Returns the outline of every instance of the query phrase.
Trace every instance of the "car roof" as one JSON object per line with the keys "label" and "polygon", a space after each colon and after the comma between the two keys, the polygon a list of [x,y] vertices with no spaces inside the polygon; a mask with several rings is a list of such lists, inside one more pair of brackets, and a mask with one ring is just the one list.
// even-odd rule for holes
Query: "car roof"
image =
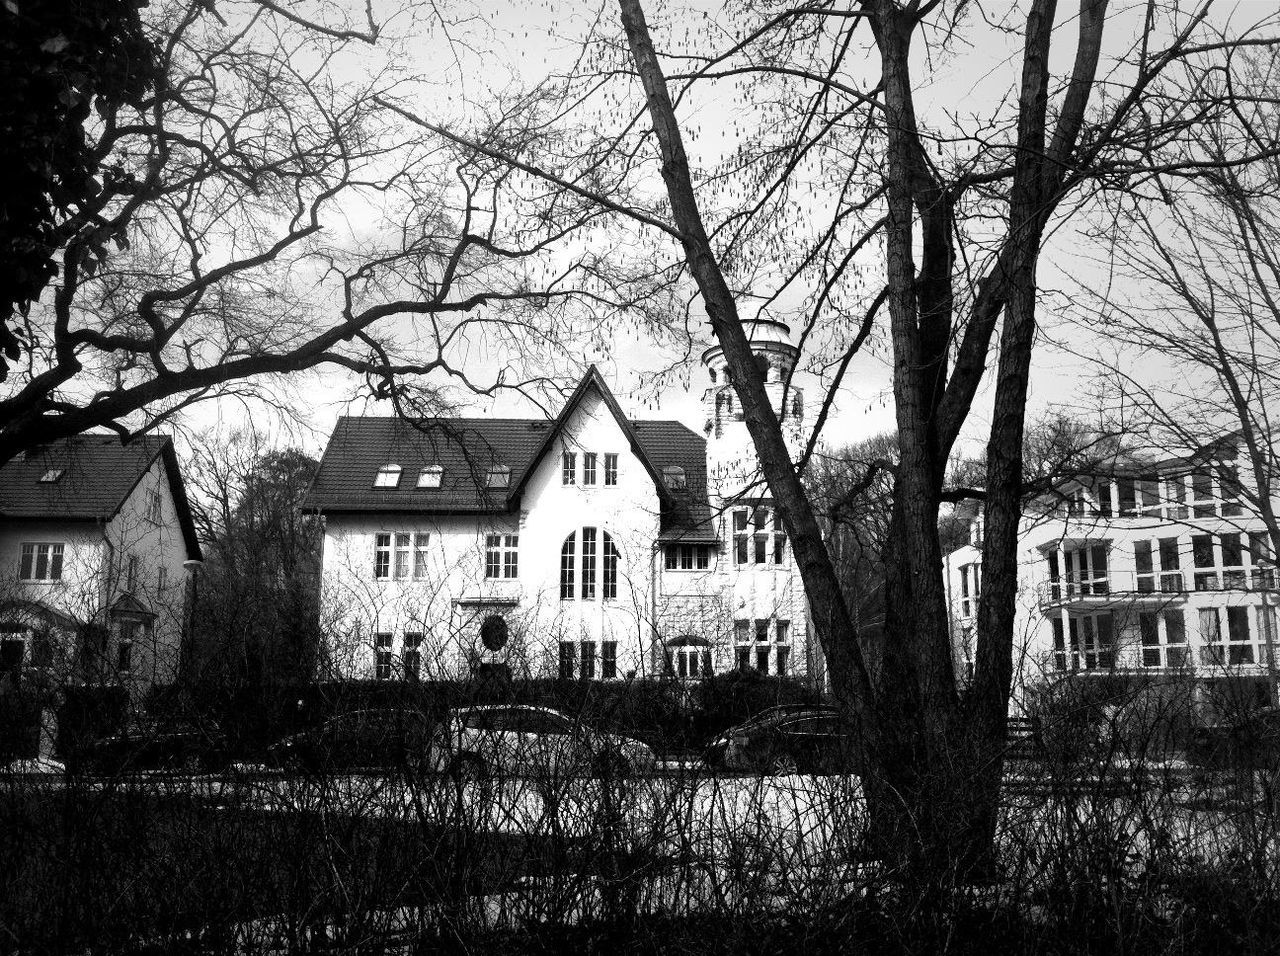
{"label": "car roof", "polygon": [[567,717],[568,715],[554,708],[540,705],[516,704],[486,704],[482,705],[470,705],[452,709],[451,713],[455,715],[478,713],[502,710],[520,710],[551,713]]}

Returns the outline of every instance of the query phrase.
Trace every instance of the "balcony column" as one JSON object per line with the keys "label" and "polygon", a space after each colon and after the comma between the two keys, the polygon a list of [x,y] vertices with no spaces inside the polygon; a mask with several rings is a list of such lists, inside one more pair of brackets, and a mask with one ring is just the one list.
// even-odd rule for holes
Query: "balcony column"
{"label": "balcony column", "polygon": [[1070,614],[1065,603],[1059,609],[1067,667],[1068,673],[1079,669],[1081,662],[1076,646],[1073,642],[1070,624]]}

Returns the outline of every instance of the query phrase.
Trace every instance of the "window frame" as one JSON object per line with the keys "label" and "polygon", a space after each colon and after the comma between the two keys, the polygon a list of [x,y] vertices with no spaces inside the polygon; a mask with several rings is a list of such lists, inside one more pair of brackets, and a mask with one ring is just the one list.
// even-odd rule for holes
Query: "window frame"
{"label": "window frame", "polygon": [[[64,577],[66,558],[66,542],[20,542],[18,580],[24,583],[32,583],[47,584],[60,582]],[[43,574],[39,573],[43,562]]]}
{"label": "window frame", "polygon": [[402,466],[396,463],[388,463],[378,468],[373,479],[372,487],[376,489],[395,489],[399,487],[403,471]]}
{"label": "window frame", "polygon": [[576,452],[566,451],[562,453],[562,486],[576,486],[577,482],[577,475]]}
{"label": "window frame", "polygon": [[604,470],[603,479],[603,485],[607,487],[616,486],[618,482],[618,473],[619,455],[616,453],[605,453],[603,466]]}
{"label": "window frame", "polygon": [[416,485],[416,489],[441,489],[444,471],[443,466],[436,464],[424,466],[420,469]]}
{"label": "window frame", "polygon": [[582,482],[583,486],[595,486],[597,483],[597,453],[593,452],[584,452],[582,466]]}

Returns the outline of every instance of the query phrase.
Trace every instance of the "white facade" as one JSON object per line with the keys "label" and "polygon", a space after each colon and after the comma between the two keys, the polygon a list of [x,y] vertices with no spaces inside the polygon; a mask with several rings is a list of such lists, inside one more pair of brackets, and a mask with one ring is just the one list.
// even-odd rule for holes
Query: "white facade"
{"label": "white facade", "polygon": [[163,453],[153,460],[110,517],[0,518],[0,566],[5,584],[0,595],[0,640],[10,668],[17,663],[26,674],[39,673],[58,682],[121,683],[137,696],[153,684],[169,684],[177,677],[187,604],[189,548],[181,524]]}
{"label": "white facade", "polygon": [[[1276,579],[1271,543],[1263,522],[1241,503],[1232,462],[1227,460],[1197,464],[1174,462],[1073,483],[1056,501],[1031,504],[1020,532],[1019,590],[1015,627],[1015,705],[1024,700],[1027,690],[1067,675],[1113,673],[1194,678],[1202,691],[1225,678],[1242,678],[1259,703],[1264,702],[1276,633]],[[977,604],[981,589],[981,517],[973,518],[970,543],[948,555],[945,567],[958,671],[963,679],[971,667],[975,648]]]}
{"label": "white facade", "polygon": [[[509,466],[512,501],[481,513],[454,513],[443,506],[360,508],[359,492],[344,503],[325,496],[321,628],[329,637],[329,664],[338,677],[396,679],[411,671],[425,678],[460,679],[486,665],[503,665],[517,676],[617,679],[665,674],[690,679],[739,667],[802,678],[809,669],[808,630],[803,592],[785,536],[774,524],[767,493],[756,490],[739,501],[719,473],[704,491],[702,477],[709,468],[755,459],[739,416],[723,409],[723,375],[707,394],[707,441],[674,423],[627,422],[593,369],[555,422],[518,423],[547,441],[534,461],[513,452]],[[377,467],[397,463],[410,480],[436,465],[405,450],[405,462],[365,466],[371,491]],[[697,454],[678,464],[651,426],[660,426]],[[336,430],[316,481],[322,486],[341,464]]]}

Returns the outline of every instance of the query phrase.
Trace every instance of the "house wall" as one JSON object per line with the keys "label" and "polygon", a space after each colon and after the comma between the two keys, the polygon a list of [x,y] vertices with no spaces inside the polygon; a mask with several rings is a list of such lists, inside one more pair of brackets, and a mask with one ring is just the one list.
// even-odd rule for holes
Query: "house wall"
{"label": "house wall", "polygon": [[[424,632],[423,676],[458,677],[475,661],[508,663],[516,673],[557,674],[561,641],[576,643],[579,661],[582,641],[595,642],[598,667],[604,641],[617,642],[617,676],[647,673],[652,635],[653,543],[658,535],[659,497],[643,463],[630,451],[624,434],[598,394],[588,392],[525,487],[518,515],[329,515],[325,523],[322,623],[330,638],[331,667],[341,676],[376,677],[375,633],[392,633],[394,657],[402,657],[405,633]],[[560,600],[560,550],[569,533],[576,533],[579,553],[583,527],[593,527],[609,535],[620,554],[617,600],[603,601],[603,536],[597,542],[597,596],[592,600]],[[422,582],[374,579],[374,541],[379,533],[429,533],[429,571]],[[485,580],[485,534],[519,533],[519,576],[514,580]],[[512,640],[500,652],[487,651],[480,642],[481,621],[495,612],[508,620]],[[598,453],[597,485],[582,486],[582,453]],[[617,486],[603,486],[604,453],[619,454]],[[562,484],[562,452],[577,453],[576,485]],[[574,563],[580,590],[581,556]]]}
{"label": "house wall", "polygon": [[[55,629],[55,667],[64,679],[119,679],[139,693],[152,683],[170,683],[177,676],[185,601],[185,544],[181,533],[176,505],[167,480],[163,459],[158,457],[120,508],[116,516],[105,524],[93,521],[13,521],[0,527],[0,561],[8,597],[40,604],[77,622],[106,624],[108,646],[92,673],[86,671],[78,629],[69,625]],[[128,587],[128,557],[137,556],[137,586],[132,596],[156,615],[149,632],[135,633],[128,672],[118,671],[120,640],[130,636],[108,620],[107,610]],[[29,582],[19,580],[22,543],[60,543],[64,545],[63,574],[57,582]],[[149,507],[153,497],[158,496],[158,514]],[[165,568],[165,587],[160,586],[160,568]],[[31,663],[32,647],[23,656]]]}
{"label": "house wall", "polygon": [[[1169,519],[1167,510],[1159,515],[1099,515],[1095,506],[1082,507],[1067,515],[1065,506],[1032,510],[1023,520],[1019,538],[1019,576],[1014,635],[1014,708],[1023,705],[1030,690],[1069,673],[1110,670],[1159,676],[1191,676],[1200,681],[1229,677],[1264,678],[1267,674],[1268,628],[1274,641],[1276,593],[1273,580],[1257,573],[1247,545],[1248,534],[1266,531],[1261,519],[1249,514],[1222,516],[1219,502],[1218,515]],[[969,613],[965,613],[961,585],[964,569],[980,562],[980,552],[970,544],[947,555],[945,569],[958,674],[972,657],[977,600],[972,592]],[[1066,586],[1064,550],[1101,547],[1106,555],[1106,593]],[[1227,608],[1242,608],[1249,632],[1248,650],[1235,652],[1243,659],[1235,662],[1209,645],[1201,611],[1216,612],[1222,640],[1229,638]],[[1101,615],[1110,615],[1113,637],[1113,656],[1093,659],[1072,652],[1071,621],[1075,618],[1077,635],[1084,635],[1082,619]],[[1219,588],[1197,589],[1192,537],[1211,535]],[[1159,539],[1176,539],[1182,586],[1162,589]],[[1223,535],[1242,535],[1243,574],[1223,578],[1221,540]],[[1150,585],[1140,582],[1135,547],[1141,541],[1150,542],[1154,559]],[[1183,622],[1187,650],[1169,658],[1169,616]],[[1159,643],[1143,646],[1143,614]],[[1054,619],[1062,622],[1063,646],[1055,646]],[[1058,560],[1059,581],[1051,581],[1049,555]]]}
{"label": "house wall", "polygon": [[[177,506],[168,481],[163,457],[158,455],[106,528],[106,537],[114,553],[115,566],[110,603],[126,592],[156,615],[149,633],[135,633],[130,672],[122,677],[139,692],[151,684],[169,684],[177,678],[180,659],[186,596],[186,571],[183,564],[188,556],[180,525]],[[130,636],[115,622],[110,629],[108,661],[114,664],[119,662],[119,643]],[[129,582],[129,558],[137,558],[136,581]]]}

